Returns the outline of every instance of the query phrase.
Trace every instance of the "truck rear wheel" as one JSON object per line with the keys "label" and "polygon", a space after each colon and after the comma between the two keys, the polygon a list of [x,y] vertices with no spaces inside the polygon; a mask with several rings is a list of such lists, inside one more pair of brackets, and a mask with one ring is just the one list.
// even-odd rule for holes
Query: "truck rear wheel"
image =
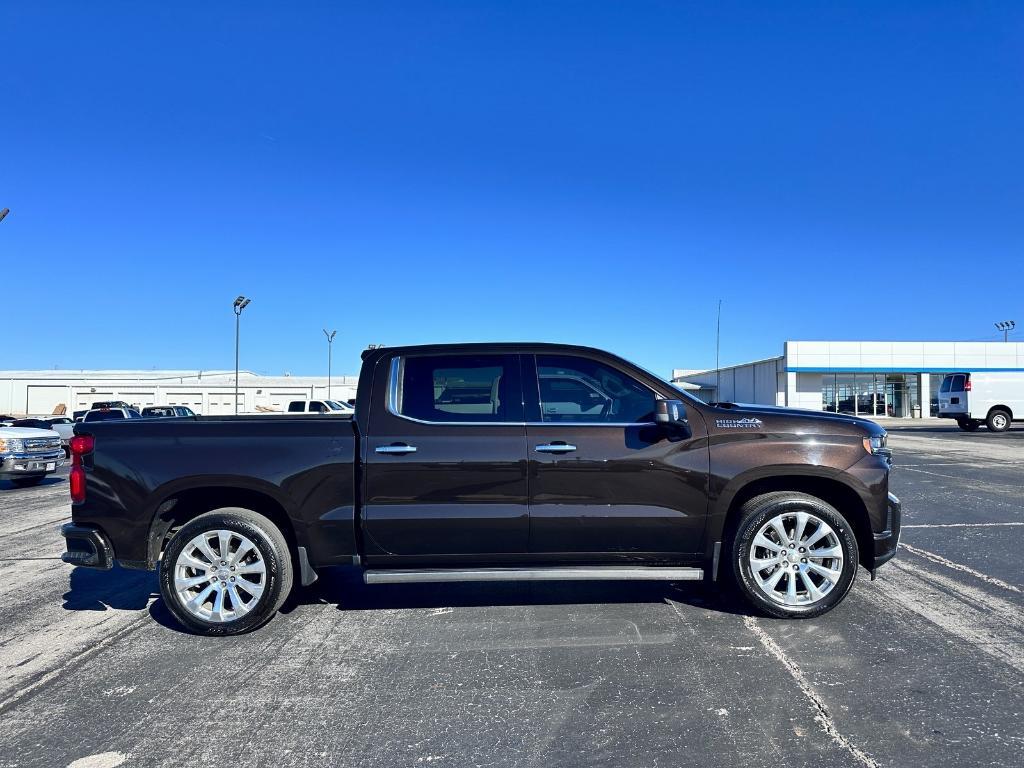
{"label": "truck rear wheel", "polygon": [[986,420],[986,425],[989,430],[995,432],[1003,432],[1010,428],[1011,422],[1011,417],[1010,413],[1002,409],[994,408],[989,413]]}
{"label": "truck rear wheel", "polygon": [[194,633],[208,635],[235,635],[256,629],[271,619],[286,599],[292,587],[293,570],[287,542],[278,527],[263,515],[242,508],[222,508],[199,516],[181,528],[167,546],[160,564],[160,588],[162,597],[169,610],[181,624]]}
{"label": "truck rear wheel", "polygon": [[780,618],[810,618],[822,615],[840,603],[851,588],[857,572],[859,557],[857,542],[851,525],[835,508],[819,498],[799,492],[773,492],[753,498],[743,505],[739,525],[732,540],[731,557],[735,581],[746,600],[763,613]]}

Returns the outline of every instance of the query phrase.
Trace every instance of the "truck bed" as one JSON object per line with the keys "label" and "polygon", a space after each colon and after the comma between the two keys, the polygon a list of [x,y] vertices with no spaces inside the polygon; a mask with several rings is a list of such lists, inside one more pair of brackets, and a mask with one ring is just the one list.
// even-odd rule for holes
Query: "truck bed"
{"label": "truck bed", "polygon": [[[289,416],[240,415],[112,421],[76,425],[75,433],[94,437],[97,449],[83,459],[90,478],[87,498],[74,509],[75,523],[102,525],[119,562],[129,567],[153,568],[159,556],[159,546],[174,520],[189,505],[209,504],[211,494],[225,497],[224,506],[246,506],[274,518],[287,517],[294,532],[293,547],[302,547],[312,561],[325,565],[350,562],[356,552],[355,507],[356,426],[351,418],[314,414]],[[313,526],[318,535],[308,535]]]}

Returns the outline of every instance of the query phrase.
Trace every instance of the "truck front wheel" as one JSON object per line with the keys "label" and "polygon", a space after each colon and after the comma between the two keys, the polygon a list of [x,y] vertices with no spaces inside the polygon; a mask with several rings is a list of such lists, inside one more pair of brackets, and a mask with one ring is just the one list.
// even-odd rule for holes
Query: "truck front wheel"
{"label": "truck front wheel", "polygon": [[743,505],[738,527],[732,541],[731,558],[735,580],[746,600],[765,614],[781,618],[809,618],[822,615],[840,603],[852,587],[858,566],[859,552],[853,529],[845,518],[831,505],[811,495],[795,492],[773,492],[750,499]]}
{"label": "truck front wheel", "polygon": [[293,571],[287,542],[278,527],[263,515],[242,508],[222,508],[201,515],[183,526],[169,542],[160,563],[160,588],[162,597],[169,610],[184,627],[198,635],[235,635],[256,629],[271,619],[286,599],[292,587]]}

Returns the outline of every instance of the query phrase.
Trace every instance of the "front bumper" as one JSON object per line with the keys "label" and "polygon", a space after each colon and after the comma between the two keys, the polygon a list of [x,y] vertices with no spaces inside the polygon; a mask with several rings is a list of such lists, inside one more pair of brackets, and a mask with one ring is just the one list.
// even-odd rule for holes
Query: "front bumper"
{"label": "front bumper", "polygon": [[113,567],[114,559],[113,548],[104,533],[98,528],[70,523],[61,526],[61,535],[66,538],[67,551],[62,554],[61,558],[64,562],[74,565],[102,569],[109,569]]}
{"label": "front bumper", "polygon": [[902,506],[900,500],[893,494],[889,492],[887,510],[886,529],[873,535],[874,551],[873,566],[871,569],[873,579],[876,569],[893,558],[896,554],[900,537]]}
{"label": "front bumper", "polygon": [[[7,454],[0,462],[0,477],[11,477],[45,475],[56,470],[56,468],[63,465],[65,456],[63,450],[41,453]],[[47,468],[52,464],[52,468]]]}

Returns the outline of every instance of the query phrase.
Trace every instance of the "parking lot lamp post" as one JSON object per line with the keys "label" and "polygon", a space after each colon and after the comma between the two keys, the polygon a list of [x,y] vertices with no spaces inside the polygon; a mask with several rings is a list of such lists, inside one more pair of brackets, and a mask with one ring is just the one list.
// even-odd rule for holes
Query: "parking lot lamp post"
{"label": "parking lot lamp post", "polygon": [[233,307],[234,314],[236,315],[236,333],[235,356],[235,383],[234,414],[238,415],[239,375],[239,350],[240,328],[240,316],[243,309],[250,303],[251,299],[239,295],[234,302]]}
{"label": "parking lot lamp post", "polygon": [[1004,343],[1008,342],[1008,333],[1015,328],[1015,321],[1010,320],[1008,321],[996,322],[995,326],[1004,333]]}
{"label": "parking lot lamp post", "polygon": [[322,329],[327,339],[329,352],[328,357],[328,400],[331,400],[331,374],[332,352],[332,346],[336,333],[336,329],[329,332],[325,329]]}

